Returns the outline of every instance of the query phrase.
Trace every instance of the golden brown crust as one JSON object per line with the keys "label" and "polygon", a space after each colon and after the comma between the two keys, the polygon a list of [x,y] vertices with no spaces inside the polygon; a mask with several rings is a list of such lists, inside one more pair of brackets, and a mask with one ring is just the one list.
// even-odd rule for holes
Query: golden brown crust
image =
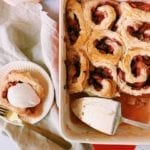
{"label": "golden brown crust", "polygon": [[[91,70],[89,68],[89,77],[86,82],[87,84],[83,91],[91,95],[95,95],[100,97],[113,98],[120,92],[124,92],[135,96],[137,95],[141,96],[143,94],[149,94],[150,84],[150,59],[149,55],[150,49],[150,5],[145,3],[135,2],[121,2],[118,0],[115,1],[111,0],[82,0],[79,4],[81,9],[80,10],[76,7],[74,11],[83,12],[83,16],[80,15],[80,23],[84,25],[83,31],[85,31],[85,26],[87,26],[88,33],[91,33],[87,36],[85,35],[87,39],[83,42],[77,42],[78,44],[74,47],[78,52],[78,50],[85,51],[88,58],[89,64],[92,64],[94,68],[98,68],[102,66],[102,63],[106,68],[110,68],[110,70],[115,67],[116,72],[112,79],[102,79],[106,83],[102,83],[99,77],[98,82],[101,82],[103,89],[98,91],[96,91],[93,85],[88,84]],[[144,82],[144,87],[145,88],[141,87],[143,83],[138,82]],[[140,75],[139,72],[143,72]],[[97,76],[93,77],[97,79]],[[97,88],[101,88],[98,85]],[[116,79],[117,74],[118,78]]]}
{"label": "golden brown crust", "polygon": [[99,32],[96,32],[98,31],[93,32],[88,41],[87,48],[87,54],[89,58],[93,64],[93,65],[98,66],[101,62],[105,62],[110,63],[114,65],[117,65],[120,59],[124,53],[125,50],[124,45],[120,36],[120,35],[112,31],[107,30],[103,30]]}
{"label": "golden brown crust", "polygon": [[145,48],[145,49],[150,47],[150,32],[149,34],[150,28],[150,19],[147,18],[150,18],[150,11],[148,12],[135,8],[133,8],[127,3],[124,2],[120,4],[120,7],[123,13],[122,12],[121,18],[120,18],[118,23],[117,24],[118,28],[117,31],[123,38],[122,38],[128,50],[139,47],[140,48]]}
{"label": "golden brown crust", "polygon": [[123,56],[122,60],[120,62],[118,67],[119,67],[124,75],[124,78],[120,78],[122,77],[118,76],[118,84],[121,90],[122,91],[129,94],[133,95],[137,95],[148,94],[150,93],[150,84],[149,80],[150,76],[150,69],[149,71],[150,63],[150,51],[149,51],[142,49],[134,49],[132,50],[131,50]]}
{"label": "golden brown crust", "polygon": [[117,83],[116,85],[117,80],[117,76],[116,67],[114,65],[103,62],[99,64],[99,67],[97,67],[91,66],[89,76],[87,85],[84,91],[88,93],[88,94],[92,96],[96,96],[108,98],[112,98],[116,96],[118,94],[117,91]]}
{"label": "golden brown crust", "polygon": [[100,30],[109,29],[114,21],[115,21],[117,16],[116,13],[115,9],[109,4],[105,4],[105,1],[103,0],[87,0],[89,1],[84,1],[83,4],[83,8],[84,18],[86,21],[88,26],[90,26],[92,30]]}
{"label": "golden brown crust", "polygon": [[82,7],[81,8],[81,3],[80,3],[76,0],[68,0],[66,8],[66,29],[67,35],[66,33],[67,37],[67,45],[69,48],[73,48],[77,50],[81,48],[85,43],[90,32],[89,28],[86,26],[86,22],[84,21]]}
{"label": "golden brown crust", "polygon": [[76,51],[71,49],[67,53],[67,61],[68,77],[68,89],[70,93],[74,93],[81,92],[84,90],[87,80],[89,72],[89,63],[84,51],[78,50],[80,51]]}

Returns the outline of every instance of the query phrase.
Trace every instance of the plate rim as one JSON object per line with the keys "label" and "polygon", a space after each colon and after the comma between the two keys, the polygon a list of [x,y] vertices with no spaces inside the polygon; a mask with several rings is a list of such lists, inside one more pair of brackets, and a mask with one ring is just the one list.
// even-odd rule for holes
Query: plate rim
{"label": "plate rim", "polygon": [[[4,71],[8,72],[7,71],[9,70],[9,72],[12,71],[7,68],[13,66],[14,66],[14,68],[11,69],[14,70],[15,68],[15,67],[20,66],[23,68],[22,70],[24,70],[24,68],[28,69],[27,68],[28,65],[32,67],[31,68],[35,67],[37,71],[38,69],[39,71],[44,78],[47,83],[49,88],[48,87],[47,99],[45,99],[45,101],[42,106],[43,109],[45,109],[45,105],[49,102],[49,107],[46,107],[47,109],[37,117],[36,117],[35,121],[34,119],[31,119],[32,121],[28,123],[35,124],[39,122],[45,118],[49,112],[52,107],[54,100],[54,88],[52,80],[50,76],[45,69],[38,64],[35,63],[29,60],[16,60],[18,61],[13,61],[6,64],[0,68],[0,74]],[[23,126],[23,124],[17,123],[9,120],[3,117],[0,117],[1,118],[7,122],[14,125],[19,126]],[[0,76],[0,80],[1,80],[6,76]]]}

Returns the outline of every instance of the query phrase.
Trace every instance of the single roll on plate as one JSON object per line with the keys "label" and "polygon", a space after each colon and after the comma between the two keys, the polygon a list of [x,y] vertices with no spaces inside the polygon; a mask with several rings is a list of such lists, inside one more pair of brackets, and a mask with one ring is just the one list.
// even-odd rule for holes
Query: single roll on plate
{"label": "single roll on plate", "polygon": [[[44,88],[37,78],[34,77],[31,72],[25,71],[13,70],[9,72],[5,79],[4,84],[2,89],[1,100],[2,105],[3,105],[13,111],[21,115],[29,115],[28,113],[28,109],[37,108],[43,103],[45,95],[45,91]],[[29,114],[32,115],[32,114],[33,113]],[[37,110],[38,112],[38,109]],[[34,116],[34,113],[33,114]]]}

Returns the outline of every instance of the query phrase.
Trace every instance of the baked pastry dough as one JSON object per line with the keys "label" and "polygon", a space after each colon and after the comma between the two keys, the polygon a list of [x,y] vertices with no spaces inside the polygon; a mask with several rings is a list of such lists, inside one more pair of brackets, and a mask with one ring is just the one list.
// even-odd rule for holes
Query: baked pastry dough
{"label": "baked pastry dough", "polygon": [[124,92],[132,95],[136,95],[149,94],[150,92],[150,51],[142,49],[134,49],[125,54],[124,56],[120,62],[118,68],[119,66],[118,73],[118,84],[120,88],[120,90]]}
{"label": "baked pastry dough", "polygon": [[[0,103],[5,106],[11,110],[12,110],[19,114],[19,115],[28,116],[28,115],[33,116],[39,113],[41,112],[38,110],[39,108],[37,110],[39,111],[38,113],[36,112],[35,114],[32,112],[35,112],[36,110],[36,107],[38,107],[42,104],[44,97],[44,89],[42,85],[40,84],[38,80],[33,77],[35,76],[32,76],[30,72],[26,71],[12,70],[14,71],[12,71],[7,75],[6,80],[5,82],[4,80],[4,83],[1,95],[1,99]],[[7,98],[7,93],[9,88],[16,85],[18,83],[26,83],[30,85],[35,91],[38,96],[39,96],[40,100],[40,104],[39,104],[33,108],[35,111],[30,111],[31,110],[32,110],[32,108],[20,108],[13,106],[10,104]]]}
{"label": "baked pastry dough", "polygon": [[66,63],[68,71],[67,73],[68,89],[70,93],[73,93],[82,92],[85,87],[87,81],[89,68],[89,64],[88,60],[84,51],[79,50],[77,51],[73,50],[69,50],[67,53],[67,65]]}
{"label": "baked pastry dough", "polygon": [[117,25],[118,29],[117,30],[118,34],[119,32],[123,38],[122,38],[128,50],[129,50],[136,47],[144,48],[150,47],[150,11],[148,12],[146,12],[136,8],[132,8],[129,4],[124,2],[124,3],[119,4],[121,5],[122,15]]}
{"label": "baked pastry dough", "polygon": [[85,92],[92,96],[97,96],[101,97],[110,98],[115,97],[117,94],[117,87],[116,83],[117,79],[116,67],[110,64],[106,63],[102,62],[104,63],[99,64],[99,67],[95,68],[97,67],[92,66],[90,67],[90,71],[89,76],[88,83],[85,89]]}
{"label": "baked pastry dough", "polygon": [[[136,3],[137,5],[138,3],[139,2],[135,2],[134,5],[135,7],[131,7],[133,6],[131,1],[131,6],[130,3],[124,2],[123,2],[121,3],[120,4],[121,17],[126,17],[127,19],[131,18],[135,20],[137,19],[141,19],[142,22],[143,20],[144,22],[145,18],[149,18],[150,9],[150,5],[150,4],[146,4],[146,7],[149,8],[149,10],[147,11],[141,10],[143,9],[138,9],[138,7],[136,7]],[[138,5],[142,5],[141,3]]]}
{"label": "baked pastry dough", "polygon": [[99,32],[96,32],[98,31],[93,32],[88,41],[87,48],[87,54],[89,58],[94,66],[98,66],[102,63],[100,62],[105,62],[113,64],[113,65],[117,65],[117,64],[122,56],[125,50],[124,47],[124,45],[121,38],[118,33],[116,33],[112,31],[107,30],[103,30]]}
{"label": "baked pastry dough", "polygon": [[106,4],[101,3],[104,1],[100,0],[88,0],[83,3],[83,9],[84,17],[88,25],[94,30],[98,30],[109,29],[112,25],[112,24],[116,19],[116,12],[114,8],[110,5],[106,3]]}
{"label": "baked pastry dough", "polygon": [[[149,56],[150,38],[150,21],[147,19],[150,18],[150,6],[143,3],[135,2],[123,2],[107,0],[85,0],[81,1],[73,0],[68,0],[67,5],[66,12],[67,20],[66,25],[68,30],[68,34],[71,38],[70,37],[69,49],[67,55],[71,55],[68,58],[70,62],[68,67],[70,71],[68,74],[68,86],[70,93],[75,93],[83,91],[87,82],[86,82],[88,75],[84,76],[76,75],[77,71],[73,71],[78,68],[72,67],[76,62],[73,61],[77,58],[76,56],[74,60],[74,55],[78,55],[78,59],[82,56],[85,63],[80,70],[86,70],[86,74],[88,71],[88,61],[85,54],[95,68],[96,71],[100,66],[102,73],[103,71],[101,65],[106,63],[110,66],[105,68],[111,68],[110,65],[114,67],[118,66],[119,75],[123,76],[124,69],[124,62],[128,56],[132,55],[144,52],[144,56],[141,57],[145,62],[146,51],[148,51],[147,53]],[[147,79],[147,71],[137,76],[133,74],[130,67],[124,72],[126,80],[119,79],[118,84],[121,90],[122,91],[129,91],[121,88],[127,81],[127,87],[129,87],[130,94],[137,95],[147,93],[145,89],[142,88],[136,93],[137,90],[133,89],[134,86],[138,86],[133,83],[145,82]],[[95,93],[94,95],[102,96],[107,94],[99,94],[99,91],[90,92],[92,86],[87,85],[85,91],[88,91],[88,93]],[[112,26],[115,22],[117,28],[116,32],[112,31]],[[111,97],[111,91],[108,87],[108,96],[105,97]],[[132,62],[132,59],[125,62],[127,63]],[[76,77],[75,82],[73,76],[75,75]],[[86,52],[86,54],[83,52],[83,48]],[[70,25],[74,25],[70,29]],[[82,45],[86,45],[84,49]],[[107,69],[104,69],[104,73]],[[81,15],[83,11],[83,16]],[[91,77],[87,80],[89,81]],[[120,15],[120,18],[117,16]],[[73,35],[72,37],[69,35]],[[102,89],[101,91],[106,89]],[[90,31],[89,26],[91,29]],[[90,74],[91,76],[91,69]]]}
{"label": "baked pastry dough", "polygon": [[[68,0],[66,12],[66,16],[70,15],[72,19],[69,18],[66,22],[66,26],[68,30],[68,38],[70,34],[70,42],[67,41],[67,58],[70,65],[67,65],[67,72],[68,76],[67,81],[68,85],[67,90],[70,101],[85,96],[94,96],[108,98],[112,98],[116,100],[120,100],[122,106],[122,100],[126,102],[129,100],[131,104],[136,101],[139,104],[132,107],[129,104],[129,110],[136,110],[140,112],[137,112],[132,111],[125,117],[141,121],[138,114],[143,119],[146,115],[149,120],[148,108],[149,106],[139,109],[139,105],[146,105],[145,101],[150,98],[150,2],[146,1],[147,3],[130,0],[75,0]],[[134,118],[130,118],[130,116],[137,116]],[[129,111],[126,107],[124,111]],[[81,62],[80,57],[83,57]],[[74,27],[68,28],[73,25]],[[123,112],[124,110],[124,104],[123,106]],[[144,108],[148,110],[143,110]]]}
{"label": "baked pastry dough", "polygon": [[68,0],[66,8],[66,22],[67,38],[67,46],[73,48],[77,49],[77,50],[83,46],[85,45],[85,41],[86,41],[88,36],[90,32],[89,28],[86,25],[86,21],[85,23],[82,13],[83,15],[81,4],[76,0]]}

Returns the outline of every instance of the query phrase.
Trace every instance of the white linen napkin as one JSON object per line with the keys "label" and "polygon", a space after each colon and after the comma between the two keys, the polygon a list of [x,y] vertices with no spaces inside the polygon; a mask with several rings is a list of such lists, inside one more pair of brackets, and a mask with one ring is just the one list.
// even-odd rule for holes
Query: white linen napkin
{"label": "white linen napkin", "polygon": [[[42,6],[39,4],[28,3],[20,4],[14,7],[9,5],[2,1],[0,1],[0,67],[12,61],[19,60],[30,60],[43,66],[51,75],[51,76],[55,90],[55,92],[58,93],[58,43],[57,26],[56,22],[51,19],[47,16],[46,12],[42,11]],[[44,137],[26,128],[22,127],[15,126],[7,123],[0,118],[0,130],[5,131],[10,138],[15,142],[19,149],[24,150],[61,150],[62,148],[52,142]],[[50,131],[60,135],[59,123],[58,108],[55,101],[54,101],[53,105],[48,115],[41,121],[37,125]],[[92,148],[88,145],[86,145],[75,143],[73,144],[72,150],[81,150],[83,149],[87,150]],[[56,94],[56,100],[58,105],[58,98]]]}

